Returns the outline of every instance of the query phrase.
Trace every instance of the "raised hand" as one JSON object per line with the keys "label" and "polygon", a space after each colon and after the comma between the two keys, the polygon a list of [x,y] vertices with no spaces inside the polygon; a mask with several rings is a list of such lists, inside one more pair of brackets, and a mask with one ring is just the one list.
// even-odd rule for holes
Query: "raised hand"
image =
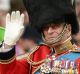
{"label": "raised hand", "polygon": [[6,26],[5,30],[4,43],[11,46],[16,44],[16,43],[19,39],[22,34],[22,33],[24,29],[23,22],[24,24],[24,14],[21,14],[21,16],[19,11],[14,12],[16,11],[13,11],[10,16],[9,12],[6,17]]}

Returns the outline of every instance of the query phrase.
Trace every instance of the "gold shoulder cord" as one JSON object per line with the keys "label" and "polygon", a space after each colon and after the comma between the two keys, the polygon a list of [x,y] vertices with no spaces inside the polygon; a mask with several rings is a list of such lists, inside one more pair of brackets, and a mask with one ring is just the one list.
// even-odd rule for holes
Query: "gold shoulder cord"
{"label": "gold shoulder cord", "polygon": [[[33,50],[27,57],[27,61],[30,65],[30,69],[29,74],[31,74],[31,68],[31,67],[39,69],[38,66],[35,65],[38,65],[44,61],[45,60],[37,62],[32,61],[33,56],[31,57],[32,54],[36,51],[37,51],[40,46],[36,46]],[[33,74],[34,74],[34,72],[32,73]],[[34,66],[33,67],[33,65],[34,65]],[[36,70],[35,71],[36,73]]]}
{"label": "gold shoulder cord", "polygon": [[[44,62],[46,61],[46,59],[44,59],[38,62],[34,62],[34,61],[32,61],[33,55],[32,54],[36,51],[37,51],[40,46],[37,46],[33,49],[33,51],[27,56],[27,60],[30,65],[30,70],[31,70],[31,67],[35,68],[35,71],[32,74],[34,74],[36,71],[39,70],[41,66],[43,65]],[[53,50],[51,49],[51,50]],[[32,55],[32,57],[31,56]],[[53,52],[53,51],[52,51]]]}
{"label": "gold shoulder cord", "polygon": [[47,59],[42,60],[38,62],[36,62],[32,61],[33,56],[31,57],[32,54],[37,50],[38,50],[39,46],[36,46],[33,50],[27,57],[27,59],[28,63],[32,65],[32,67],[33,67],[42,63]]}

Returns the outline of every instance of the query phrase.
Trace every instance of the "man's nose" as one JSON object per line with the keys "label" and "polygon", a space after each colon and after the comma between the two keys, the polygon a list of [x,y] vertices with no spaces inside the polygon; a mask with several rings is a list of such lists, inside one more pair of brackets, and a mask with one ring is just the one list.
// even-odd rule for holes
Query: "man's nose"
{"label": "man's nose", "polygon": [[53,31],[53,28],[51,27],[48,28],[48,32],[50,35]]}

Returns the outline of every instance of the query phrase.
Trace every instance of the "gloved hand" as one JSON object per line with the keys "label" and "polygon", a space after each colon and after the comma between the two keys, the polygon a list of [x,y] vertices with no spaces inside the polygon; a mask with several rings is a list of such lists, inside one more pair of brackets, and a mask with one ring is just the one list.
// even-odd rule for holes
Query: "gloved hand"
{"label": "gloved hand", "polygon": [[16,43],[19,39],[23,32],[24,28],[23,24],[24,22],[24,14],[21,14],[21,16],[19,11],[14,12],[16,11],[13,11],[10,16],[9,12],[6,17],[6,23],[5,32],[4,39],[4,43],[11,46],[16,44]]}

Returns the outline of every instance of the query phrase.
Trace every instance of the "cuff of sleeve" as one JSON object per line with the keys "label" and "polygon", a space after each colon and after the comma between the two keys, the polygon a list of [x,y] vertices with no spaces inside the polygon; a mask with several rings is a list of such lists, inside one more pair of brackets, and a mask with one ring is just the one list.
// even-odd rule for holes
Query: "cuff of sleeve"
{"label": "cuff of sleeve", "polygon": [[16,47],[12,48],[13,49],[7,52],[0,52],[0,62],[3,62],[1,63],[5,62],[9,62],[13,60],[15,56],[15,48]]}

